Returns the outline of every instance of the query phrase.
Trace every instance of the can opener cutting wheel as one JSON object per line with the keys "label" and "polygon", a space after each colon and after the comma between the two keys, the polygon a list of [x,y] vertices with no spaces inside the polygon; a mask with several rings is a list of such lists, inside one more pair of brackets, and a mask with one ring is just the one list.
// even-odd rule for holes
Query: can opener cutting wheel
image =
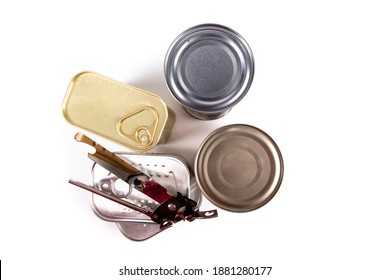
{"label": "can opener cutting wheel", "polygon": [[160,224],[160,229],[165,229],[180,221],[184,220],[192,222],[196,219],[204,219],[213,218],[218,216],[217,210],[201,211],[200,212],[196,202],[183,195],[179,192],[175,195],[171,195],[165,188],[131,165],[127,162],[103,147],[82,133],[77,133],[75,136],[76,141],[85,143],[96,149],[94,154],[89,153],[88,157],[128,184],[134,189],[142,193],[160,204],[154,209],[148,206],[138,206],[126,200],[127,193],[115,194],[109,189],[94,187],[72,179],[69,180],[69,183],[113,201],[131,209],[149,216],[153,222]]}

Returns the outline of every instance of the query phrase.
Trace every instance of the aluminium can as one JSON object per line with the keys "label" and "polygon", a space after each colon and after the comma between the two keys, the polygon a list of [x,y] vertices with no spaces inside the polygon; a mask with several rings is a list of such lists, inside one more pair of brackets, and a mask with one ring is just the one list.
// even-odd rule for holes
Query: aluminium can
{"label": "aluminium can", "polygon": [[264,205],[270,201],[278,191],[282,181],[284,168],[282,156],[278,147],[272,138],[262,130],[252,126],[241,124],[235,124],[222,127],[214,131],[204,140],[199,149],[195,161],[195,175],[202,192],[212,203],[219,207],[229,211],[238,212],[244,212],[256,209]]}
{"label": "aluminium can", "polygon": [[226,26],[215,24],[201,24],[188,29],[178,36],[172,43],[165,57],[164,68],[166,83],[173,96],[189,114],[197,118],[206,120],[219,118],[223,116],[245,96],[251,85],[254,74],[254,60],[252,52],[248,44],[240,34]]}

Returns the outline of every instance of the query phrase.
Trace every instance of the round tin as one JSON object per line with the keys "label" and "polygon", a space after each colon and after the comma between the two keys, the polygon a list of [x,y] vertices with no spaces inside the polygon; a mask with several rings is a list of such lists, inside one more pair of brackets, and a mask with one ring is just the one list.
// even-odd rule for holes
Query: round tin
{"label": "round tin", "polygon": [[254,61],[252,52],[246,41],[235,31],[222,25],[212,24],[204,24],[195,26],[185,31],[177,37],[171,45],[166,55],[164,66],[165,76],[167,85],[173,96],[184,108],[191,115],[200,119],[215,119],[223,116],[244,97],[251,85],[254,74]]}
{"label": "round tin", "polygon": [[199,185],[204,195],[213,203],[219,207],[229,211],[242,212],[253,210],[262,206],[271,200],[278,190],[282,181],[283,173],[283,162],[281,152],[271,137],[261,130],[255,127],[247,125],[237,124],[222,127],[211,133],[202,143],[195,160],[195,175]]}

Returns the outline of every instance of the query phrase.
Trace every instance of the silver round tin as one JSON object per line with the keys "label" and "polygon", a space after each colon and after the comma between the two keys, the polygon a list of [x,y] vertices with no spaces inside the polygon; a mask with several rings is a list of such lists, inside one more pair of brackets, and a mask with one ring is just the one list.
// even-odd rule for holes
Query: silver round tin
{"label": "silver round tin", "polygon": [[204,24],[190,28],[178,36],[171,45],[166,55],[164,66],[165,76],[167,85],[173,96],[184,108],[191,115],[200,119],[215,119],[223,116],[244,97],[251,85],[254,74],[254,61],[252,52],[247,42],[235,31],[222,25],[212,24]]}
{"label": "silver round tin", "polygon": [[281,152],[271,137],[261,130],[255,127],[247,125],[237,124],[222,127],[211,133],[202,143],[195,160],[195,175],[199,185],[204,195],[213,203],[219,207],[229,211],[242,212],[253,210],[262,206],[271,200],[278,190],[282,181],[283,173],[283,162]]}

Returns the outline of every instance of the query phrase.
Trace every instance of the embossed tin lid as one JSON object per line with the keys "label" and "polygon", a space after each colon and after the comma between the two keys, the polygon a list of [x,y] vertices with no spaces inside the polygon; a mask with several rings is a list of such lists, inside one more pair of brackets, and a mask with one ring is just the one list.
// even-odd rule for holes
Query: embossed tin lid
{"label": "embossed tin lid", "polygon": [[125,146],[135,151],[146,151],[151,149],[161,140],[168,137],[170,131],[166,128],[169,116],[167,106],[160,97],[140,89],[117,82],[94,72],[81,72],[72,79],[68,88],[63,104],[62,109],[65,119],[71,124],[101,136]]}
{"label": "embossed tin lid", "polygon": [[255,127],[247,125],[237,124],[222,127],[212,132],[202,143],[195,160],[195,174],[199,185],[204,195],[214,204],[226,210],[238,212],[243,212],[253,210],[264,205],[272,199],[277,192],[282,181],[283,173],[283,162],[281,153],[278,147],[271,137],[261,130]]}

